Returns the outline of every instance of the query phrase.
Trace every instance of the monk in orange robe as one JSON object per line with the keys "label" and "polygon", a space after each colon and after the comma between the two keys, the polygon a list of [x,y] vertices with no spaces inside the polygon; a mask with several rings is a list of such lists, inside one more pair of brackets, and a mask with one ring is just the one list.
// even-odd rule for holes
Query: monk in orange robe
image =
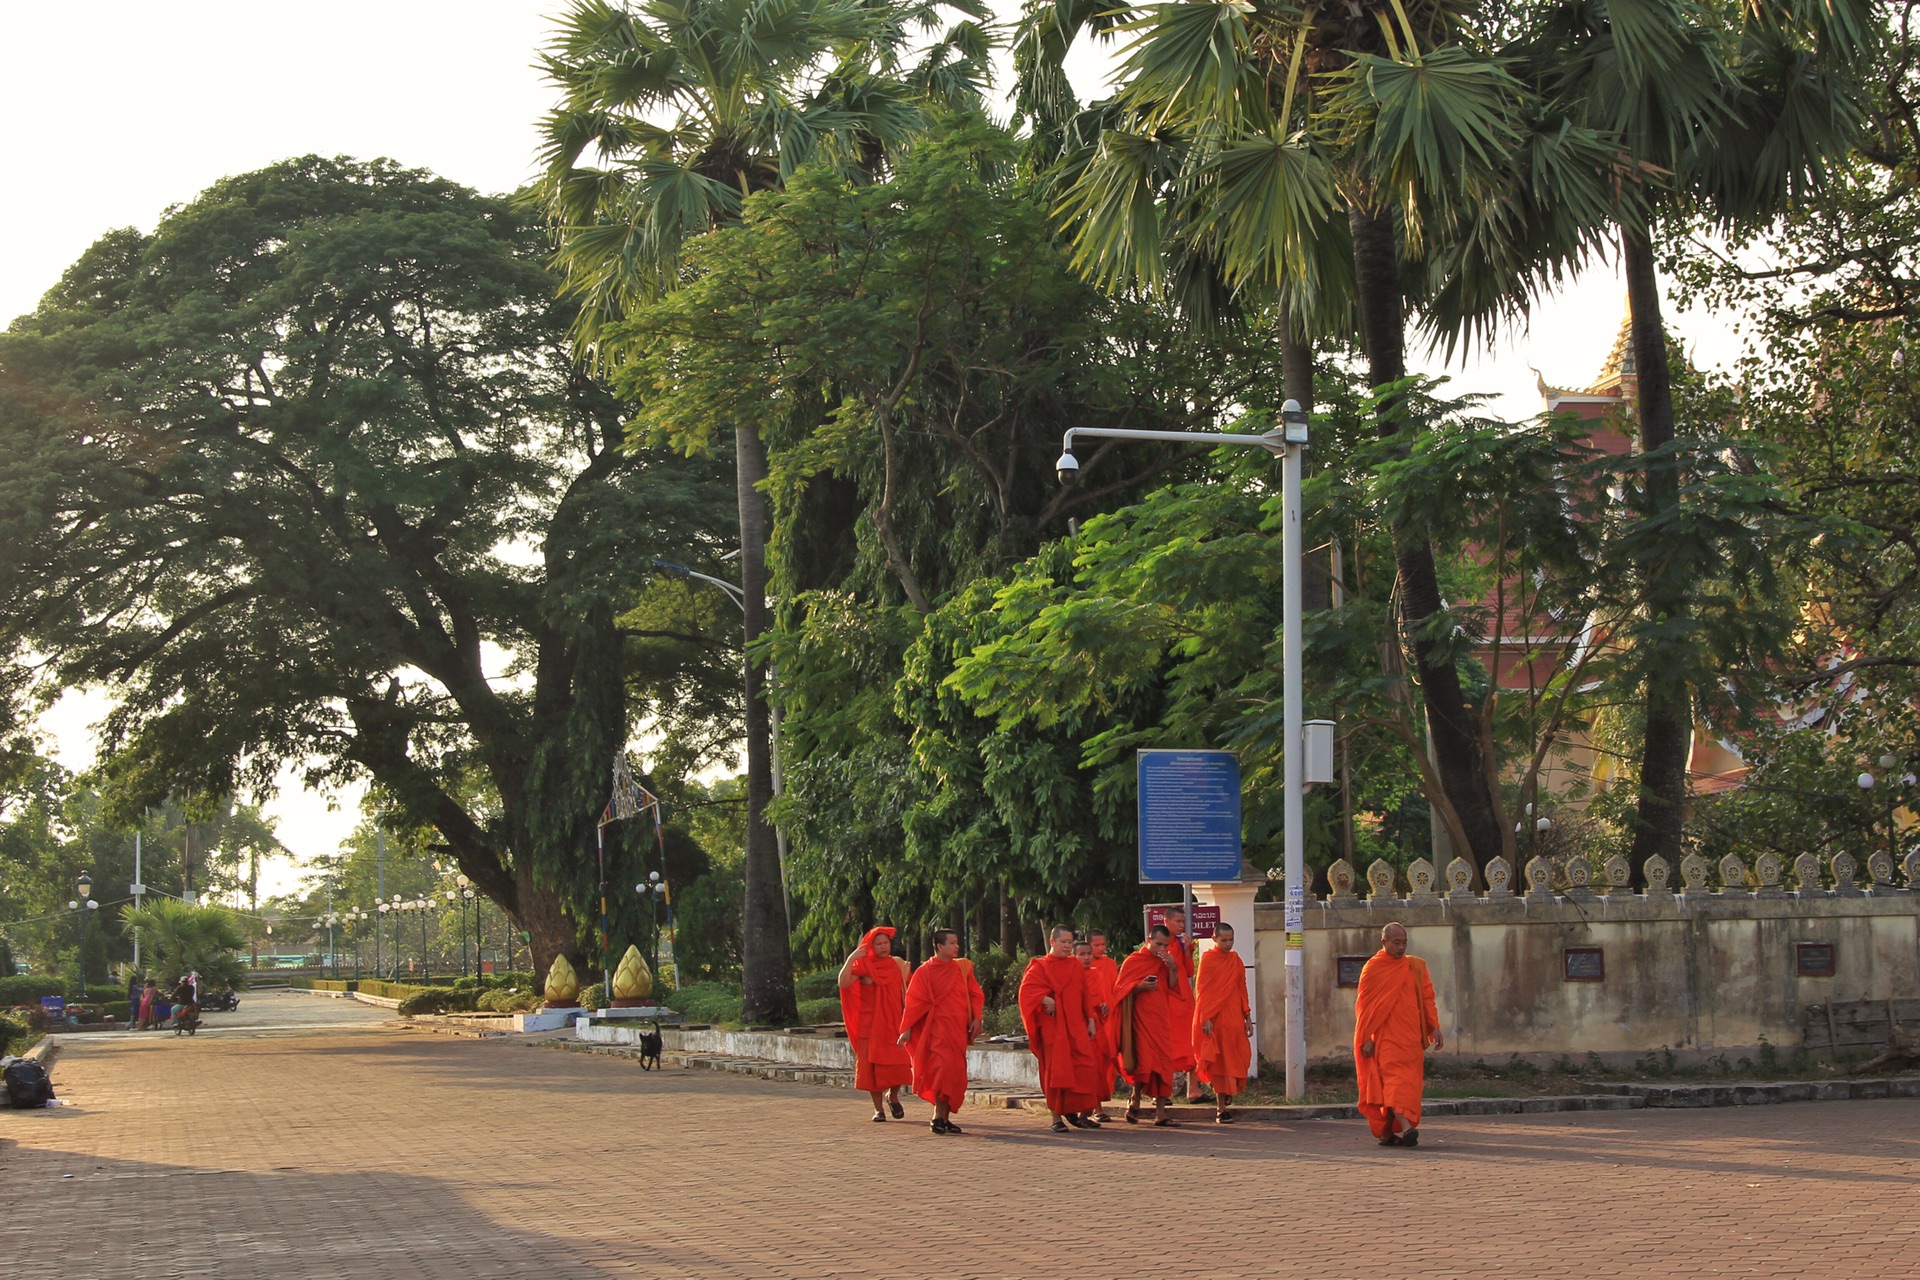
{"label": "monk in orange robe", "polygon": [[1179,971],[1168,949],[1169,929],[1158,924],[1151,929],[1148,942],[1128,956],[1120,968],[1113,991],[1118,1000],[1118,1063],[1124,1076],[1134,1088],[1124,1119],[1138,1124],[1142,1095],[1155,1099],[1155,1126],[1166,1127],[1172,1124],[1167,1108],[1173,1091],[1173,1038],[1168,988],[1178,981]]}
{"label": "monk in orange robe", "polygon": [[1417,1146],[1424,1079],[1424,1055],[1427,1048],[1443,1048],[1433,987],[1425,962],[1407,954],[1408,938],[1405,928],[1396,922],[1383,927],[1381,949],[1364,965],[1356,994],[1354,1047],[1360,1111],[1368,1118],[1373,1133],[1383,1146]]}
{"label": "monk in orange robe", "polygon": [[[1186,917],[1183,909],[1177,907],[1166,910],[1163,920],[1170,933],[1169,952],[1179,968],[1179,978],[1169,989],[1169,1017],[1173,1024],[1173,1052],[1175,1071],[1185,1076],[1186,1095],[1191,1102],[1207,1100],[1193,1074],[1195,1055],[1192,1034],[1193,996],[1195,973],[1192,943],[1186,932]],[[1176,1087],[1183,1082],[1176,1078]]]}
{"label": "monk in orange robe", "polygon": [[841,1006],[856,1064],[856,1087],[867,1092],[872,1100],[874,1122],[886,1121],[888,1108],[896,1119],[905,1117],[898,1092],[913,1079],[910,1057],[897,1043],[909,966],[905,960],[892,954],[893,927],[881,926],[870,929],[844,963],[838,977]]}
{"label": "monk in orange robe", "polygon": [[1216,929],[1213,948],[1202,952],[1198,966],[1193,1029],[1197,1075],[1212,1086],[1216,1101],[1215,1123],[1230,1123],[1234,1118],[1229,1103],[1244,1090],[1252,1058],[1251,1035],[1251,1006],[1248,997],[1244,963],[1234,951],[1234,929],[1223,921]]}
{"label": "monk in orange robe", "polygon": [[1115,1035],[1117,1027],[1112,989],[1119,967],[1105,952],[1106,936],[1096,930],[1088,938],[1075,942],[1075,955],[1087,972],[1087,1004],[1096,1017],[1095,1048],[1095,1088],[1096,1106],[1087,1118],[1103,1123],[1111,1120],[1103,1106],[1113,1095],[1113,1082],[1115,1075]]}
{"label": "monk in orange robe", "polygon": [[913,1065],[913,1092],[933,1105],[936,1113],[930,1125],[932,1133],[958,1135],[963,1131],[948,1118],[963,1105],[968,1083],[967,1047],[978,1028],[973,1013],[975,1007],[966,971],[956,960],[959,948],[958,933],[942,928],[933,934],[934,955],[914,972],[906,988],[898,1045],[908,1048]]}
{"label": "monk in orange robe", "polygon": [[1030,1048],[1038,1060],[1040,1081],[1053,1117],[1052,1132],[1067,1133],[1069,1126],[1085,1129],[1099,1128],[1084,1116],[1099,1102],[1095,1094],[1095,1034],[1098,1022],[1086,1004],[1086,972],[1072,954],[1074,934],[1071,926],[1055,926],[1049,936],[1049,954],[1031,959],[1022,977],[1018,1001]]}

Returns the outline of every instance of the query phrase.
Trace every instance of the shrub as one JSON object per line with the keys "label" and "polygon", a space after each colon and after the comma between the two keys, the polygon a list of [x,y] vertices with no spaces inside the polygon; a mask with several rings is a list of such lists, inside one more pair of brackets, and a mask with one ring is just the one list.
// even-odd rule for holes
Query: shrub
{"label": "shrub", "polygon": [[697,983],[688,985],[666,995],[665,1003],[690,1021],[716,1023],[740,1023],[742,1010],[740,993],[737,988],[721,983]]}
{"label": "shrub", "polygon": [[40,1037],[32,1031],[24,1018],[19,1018],[6,1014],[0,1014],[0,1055],[17,1051],[23,1052]]}
{"label": "shrub", "polygon": [[357,985],[357,989],[360,993],[388,999],[405,1000],[412,996],[423,992],[448,991],[453,989],[386,982],[375,980],[362,980]]}
{"label": "shrub", "polygon": [[503,1013],[528,1012],[538,1007],[542,999],[540,991],[529,988],[492,990],[483,993],[478,997],[477,1006],[480,1010]]}
{"label": "shrub", "polygon": [[478,993],[470,989],[462,991],[451,988],[432,987],[419,989],[414,994],[402,999],[397,1011],[404,1016],[457,1012],[475,1012]]}
{"label": "shrub", "polygon": [[64,979],[50,975],[28,974],[0,978],[0,1007],[37,1004],[40,998],[47,996],[59,996],[67,994],[69,987]]}
{"label": "shrub", "polygon": [[102,1002],[97,1007],[103,1016],[122,1022],[130,1020],[130,1003],[126,1001]]}
{"label": "shrub", "polygon": [[842,1008],[837,995],[831,998],[811,999],[801,1000],[798,1005],[798,1016],[802,1024],[823,1024],[840,1022],[842,1018]]}
{"label": "shrub", "polygon": [[796,997],[803,1002],[838,997],[838,969],[824,969],[805,974],[796,980]]}
{"label": "shrub", "polygon": [[1017,979],[1009,982],[1014,966],[1014,958],[996,945],[987,948],[974,957],[975,974],[982,988],[988,1009],[996,1009],[1012,1003],[1017,992]]}

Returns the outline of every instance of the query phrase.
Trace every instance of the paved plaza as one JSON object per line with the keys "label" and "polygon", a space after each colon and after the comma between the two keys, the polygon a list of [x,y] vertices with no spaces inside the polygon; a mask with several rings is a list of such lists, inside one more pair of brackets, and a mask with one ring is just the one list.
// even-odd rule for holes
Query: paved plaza
{"label": "paved plaza", "polygon": [[1920,1101],[1434,1120],[1417,1151],[1380,1150],[1359,1123],[1129,1128],[1053,1137],[1040,1117],[1017,1112],[964,1112],[965,1137],[934,1138],[916,1101],[906,1123],[871,1124],[858,1094],[702,1072],[643,1072],[629,1059],[400,1030],[330,1000],[255,996],[253,1029],[196,1037],[73,1037],[53,1070],[68,1108],[0,1114],[0,1268],[5,1277],[268,1277],[343,1278],[631,1276],[846,1277],[1273,1277],[1912,1276],[1920,1253]]}

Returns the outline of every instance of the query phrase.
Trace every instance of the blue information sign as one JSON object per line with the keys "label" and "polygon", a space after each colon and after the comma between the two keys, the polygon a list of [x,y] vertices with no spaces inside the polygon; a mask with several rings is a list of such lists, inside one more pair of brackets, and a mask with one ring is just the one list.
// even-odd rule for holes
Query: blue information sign
{"label": "blue information sign", "polygon": [[1237,758],[1232,752],[1212,750],[1139,750],[1137,756],[1139,858],[1140,883],[1186,883],[1238,880],[1241,869],[1241,784]]}

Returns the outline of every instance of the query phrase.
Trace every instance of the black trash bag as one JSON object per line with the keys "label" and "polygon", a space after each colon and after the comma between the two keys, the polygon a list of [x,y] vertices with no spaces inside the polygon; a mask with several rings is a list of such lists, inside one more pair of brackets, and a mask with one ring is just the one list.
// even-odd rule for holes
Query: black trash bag
{"label": "black trash bag", "polygon": [[39,1063],[22,1058],[9,1063],[3,1073],[5,1101],[9,1107],[19,1109],[44,1107],[56,1097],[49,1077]]}

